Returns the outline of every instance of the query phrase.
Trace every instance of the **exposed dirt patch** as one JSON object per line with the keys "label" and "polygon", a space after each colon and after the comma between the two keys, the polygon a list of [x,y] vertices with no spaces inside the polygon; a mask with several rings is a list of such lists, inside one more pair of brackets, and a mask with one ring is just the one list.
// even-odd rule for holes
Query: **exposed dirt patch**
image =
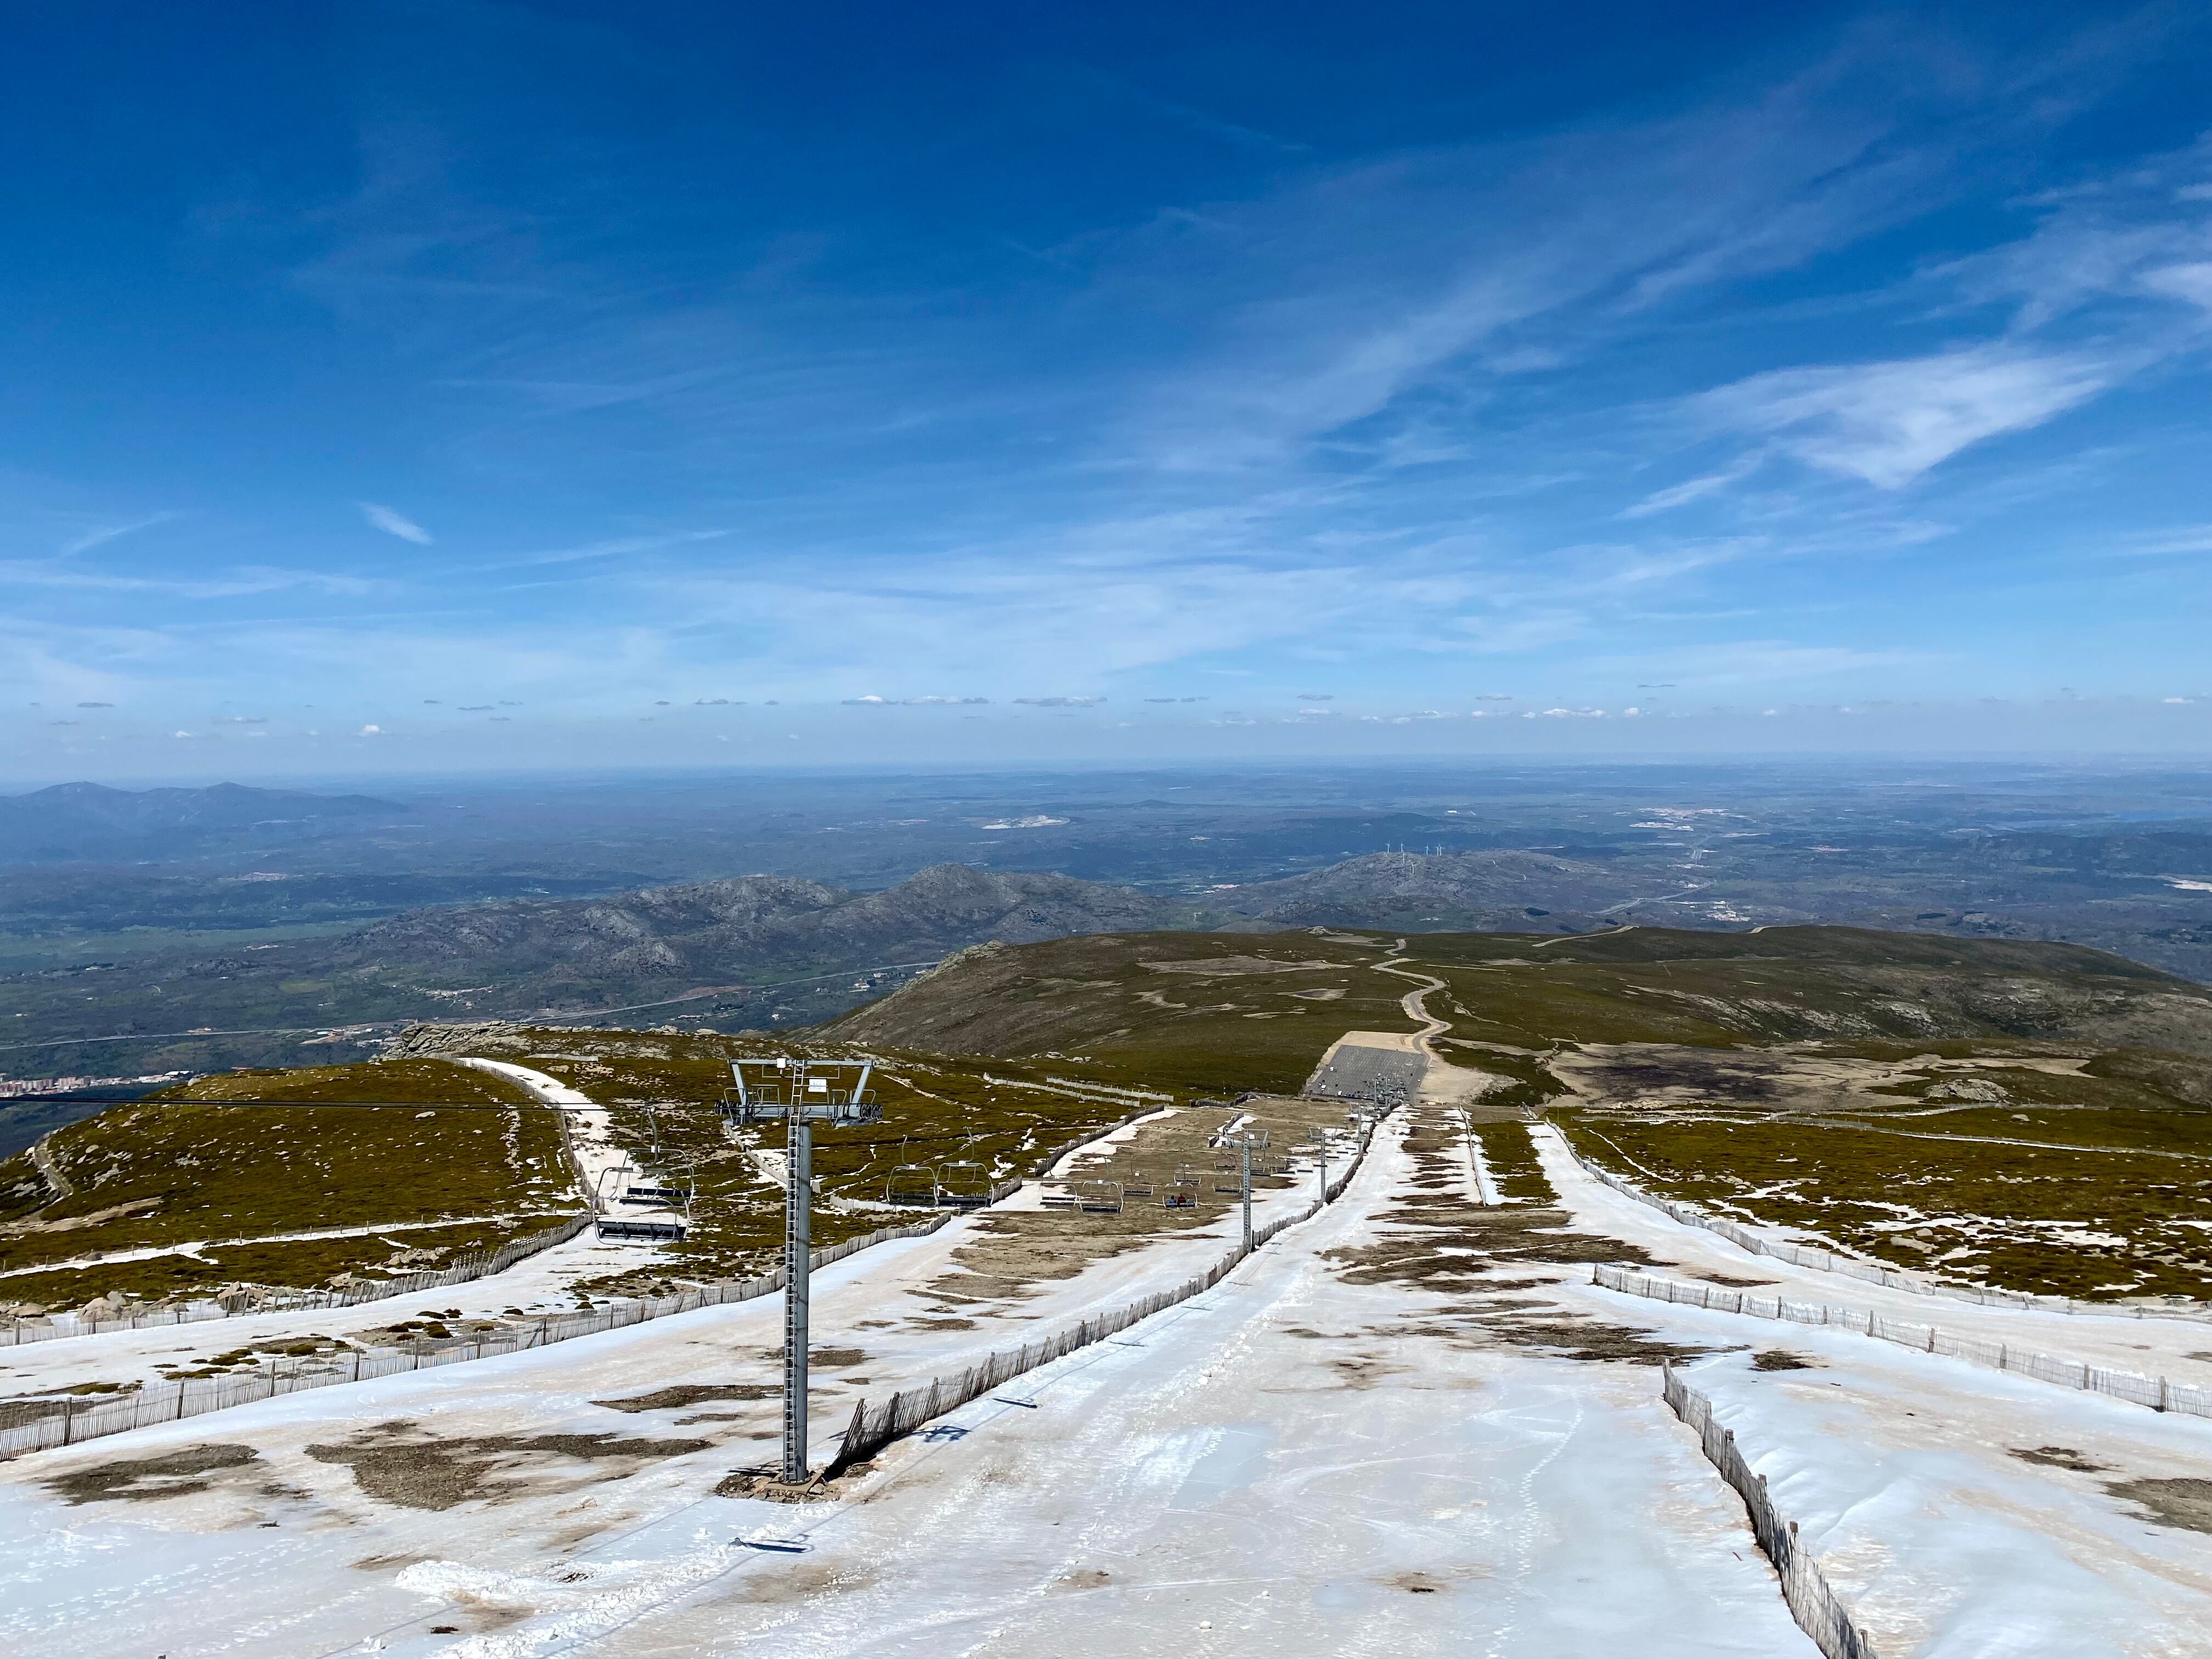
{"label": "exposed dirt patch", "polygon": [[151,1501],[201,1492],[215,1484],[206,1476],[255,1462],[258,1454],[249,1446],[213,1443],[150,1457],[110,1462],[66,1472],[46,1480],[47,1489],[73,1504],[112,1500]]}
{"label": "exposed dirt patch", "polygon": [[2113,1496],[2139,1505],[2148,1518],[2160,1525],[2212,1534],[2212,1480],[2183,1477],[2106,1483],[2106,1490]]}
{"label": "exposed dirt patch", "polygon": [[1583,1361],[1620,1360],[1644,1365],[1681,1364],[1711,1352],[1709,1349],[1664,1340],[1648,1329],[1614,1325],[1591,1319],[1565,1316],[1546,1319],[1517,1316],[1488,1322],[1482,1328],[1498,1345],[1545,1349],[1560,1357]]}
{"label": "exposed dirt patch", "polygon": [[1440,1593],[1449,1588],[1447,1581],[1437,1576],[1416,1571],[1392,1575],[1380,1581],[1388,1587],[1416,1595],[1426,1595]]}
{"label": "exposed dirt patch", "polygon": [[1714,1273],[1701,1273],[1692,1275],[1698,1279],[1726,1288],[1735,1289],[1746,1289],[1769,1285],[1780,1282],[1772,1279],[1744,1278]]}
{"label": "exposed dirt patch", "polygon": [[394,1432],[411,1431],[412,1424],[386,1424],[344,1445],[309,1444],[306,1454],[321,1462],[350,1466],[358,1486],[371,1497],[404,1507],[441,1511],[473,1498],[497,1501],[528,1488],[530,1482],[501,1477],[530,1469],[559,1468],[562,1464],[615,1462],[616,1468],[595,1478],[622,1478],[648,1462],[705,1449],[713,1443],[705,1440],[626,1438],[610,1434],[552,1434],[532,1437],[499,1436],[449,1439],[393,1438]]}
{"label": "exposed dirt patch", "polygon": [[593,1401],[593,1405],[629,1413],[684,1408],[714,1401],[755,1401],[778,1397],[781,1391],[780,1384],[697,1384],[670,1386],[645,1395],[622,1399]]}
{"label": "exposed dirt patch", "polygon": [[[1034,1297],[1040,1284],[1072,1279],[1097,1262],[1174,1237],[1224,1217],[1237,1200],[1237,1181],[1221,1167],[1211,1138],[1233,1115],[1244,1115],[1271,1136],[1272,1146],[1255,1164],[1255,1190],[1281,1189],[1291,1178],[1272,1168],[1283,1149],[1303,1140],[1316,1127],[1342,1126],[1342,1103],[1287,1097],[1241,1099],[1236,1114],[1221,1105],[1177,1110],[1152,1120],[1121,1139],[1077,1149],[1066,1172],[1071,1180],[1121,1182],[1125,1206],[1120,1212],[986,1211],[975,1218],[969,1238],[952,1253],[953,1270],[932,1281],[926,1292],[933,1300],[963,1310],[977,1302],[1014,1303]],[[1195,1200],[1188,1209],[1167,1210],[1164,1201],[1171,1191]]]}
{"label": "exposed dirt patch", "polygon": [[855,1471],[842,1471],[836,1480],[818,1475],[811,1481],[794,1486],[782,1482],[778,1468],[763,1466],[734,1470],[714,1486],[715,1495],[786,1504],[799,1504],[842,1496],[843,1489],[840,1482]]}
{"label": "exposed dirt patch", "polygon": [[908,1325],[910,1329],[926,1332],[946,1332],[974,1329],[977,1328],[975,1320],[961,1317],[916,1317],[908,1320]]}
{"label": "exposed dirt patch", "polygon": [[1397,1283],[1433,1288],[1471,1286],[1498,1266],[1534,1263],[1584,1264],[1609,1261],[1649,1267],[1664,1265],[1635,1245],[1572,1228],[1565,1211],[1547,1208],[1486,1207],[1456,1200],[1403,1202],[1377,1217],[1380,1221],[1404,1230],[1386,1234],[1373,1245],[1323,1252],[1324,1258],[1343,1263],[1346,1281],[1357,1284]]}
{"label": "exposed dirt patch", "polygon": [[2089,1459],[2084,1454],[2072,1448],[2053,1445],[2031,1449],[2010,1449],[2010,1455],[2027,1462],[2086,1473],[2101,1472],[2110,1468]]}
{"label": "exposed dirt patch", "polygon": [[1347,1356],[1328,1361],[1329,1368],[1338,1375],[1342,1387],[1362,1391],[1377,1387],[1385,1378],[1404,1373],[1407,1367],[1386,1362],[1370,1356]]}
{"label": "exposed dirt patch", "polygon": [[[808,1359],[810,1369],[845,1369],[865,1363],[870,1357],[864,1350],[855,1347],[809,1346]],[[782,1348],[761,1350],[763,1358],[780,1366],[785,1358]],[[770,1388],[769,1393],[781,1392],[779,1388]]]}
{"label": "exposed dirt patch", "polygon": [[726,1593],[730,1599],[748,1602],[779,1604],[810,1602],[825,1595],[863,1589],[874,1581],[874,1573],[853,1568],[840,1569],[795,1559],[792,1566],[778,1571],[756,1571],[737,1576]]}
{"label": "exposed dirt patch", "polygon": [[1467,1318],[1451,1322],[1435,1322],[1418,1326],[1374,1328],[1374,1334],[1388,1337],[1426,1336],[1439,1339],[1465,1351],[1492,1351],[1516,1348],[1540,1350],[1550,1356],[1583,1361],[1622,1361],[1639,1364],[1683,1364],[1710,1353],[1711,1350],[1663,1340],[1650,1330],[1615,1325],[1579,1316],[1559,1314],[1540,1317],[1516,1312],[1502,1316]]}
{"label": "exposed dirt patch", "polygon": [[1757,1352],[1753,1358],[1753,1369],[1761,1371],[1783,1371],[1818,1368],[1819,1362],[1784,1350],[1772,1349]]}
{"label": "exposed dirt patch", "polygon": [[1376,1218],[1385,1231],[1373,1244],[1322,1252],[1323,1258],[1340,1263],[1346,1283],[1393,1283],[1434,1290],[1468,1291],[1477,1288],[1500,1265],[1617,1262],[1647,1267],[1664,1265],[1635,1245],[1601,1235],[1576,1231],[1566,1211],[1542,1204],[1480,1205],[1466,1194],[1463,1134],[1454,1118],[1440,1109],[1428,1108],[1409,1122],[1403,1144],[1411,1161],[1410,1187]]}
{"label": "exposed dirt patch", "polygon": [[1111,1574],[1102,1569],[1083,1569],[1072,1571],[1061,1576],[1049,1588],[1055,1592],[1077,1592],[1103,1588],[1111,1581]]}

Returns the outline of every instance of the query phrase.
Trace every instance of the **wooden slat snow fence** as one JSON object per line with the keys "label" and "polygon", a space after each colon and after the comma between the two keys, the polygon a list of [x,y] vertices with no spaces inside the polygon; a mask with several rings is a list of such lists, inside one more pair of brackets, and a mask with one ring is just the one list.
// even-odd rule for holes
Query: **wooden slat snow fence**
{"label": "wooden slat snow fence", "polygon": [[1715,1422],[1709,1397],[1687,1385],[1669,1366],[1662,1369],[1662,1391],[1667,1403],[1683,1422],[1698,1433],[1704,1454],[1744,1501],[1758,1543],[1776,1568],[1786,1603],[1796,1622],[1826,1659],[1875,1659],[1875,1649],[1826,1581],[1810,1552],[1800,1542],[1796,1522],[1784,1521],[1772,1504],[1765,1478],[1753,1473],[1736,1445],[1733,1432]]}
{"label": "wooden slat snow fence", "polygon": [[592,1221],[588,1211],[568,1218],[555,1226],[512,1241],[495,1250],[471,1253],[443,1267],[341,1290],[267,1292],[250,1303],[194,1303],[142,1313],[115,1321],[82,1321],[70,1317],[14,1321],[11,1329],[0,1332],[0,1346],[204,1322],[262,1313],[345,1308],[424,1291],[438,1289],[492,1276],[544,1249],[574,1237]]}
{"label": "wooden slat snow fence", "polygon": [[2085,1303],[2069,1298],[2006,1291],[1904,1272],[1832,1250],[1800,1246],[1769,1237],[1735,1222],[1709,1214],[1692,1204],[1659,1197],[1584,1159],[1554,1126],[1558,1146],[1583,1173],[1625,1196],[1658,1211],[1681,1224],[1710,1231],[1747,1251],[1793,1265],[1835,1273],[1883,1286],[1981,1304],[2112,1316],[2206,1319],[2212,1312],[2202,1306],[2160,1308],[2137,1304]]}
{"label": "wooden slat snow fence", "polygon": [[[0,1431],[0,1460],[309,1389],[510,1354],[704,1308],[753,1300],[784,1288],[781,1267],[767,1276],[707,1284],[665,1297],[624,1298],[576,1313],[550,1316],[474,1340],[379,1352],[356,1347],[331,1361],[327,1356],[295,1364],[289,1374],[280,1362],[246,1377],[195,1379],[94,1403],[79,1396],[33,1403],[58,1409]],[[927,1220],[887,1229],[811,1253],[816,1271],[878,1243],[932,1233],[952,1218],[940,1214]]]}
{"label": "wooden slat snow fence", "polygon": [[2170,1382],[2167,1379],[2090,1365],[2085,1362],[1964,1337],[1925,1324],[1888,1318],[1868,1310],[1761,1297],[1600,1265],[1593,1268],[1593,1284],[1618,1291],[1727,1313],[1844,1329],[1922,1352],[1949,1357],[2076,1389],[2105,1395],[2155,1410],[2212,1417],[2212,1390]]}
{"label": "wooden slat snow fence", "polygon": [[[1039,1176],[1046,1176],[1060,1158],[1078,1148],[1104,1138],[1129,1125],[1164,1109],[1162,1106],[1146,1106],[1091,1132],[1067,1140],[1039,1157],[1032,1164],[1033,1173]],[[1009,1187],[1018,1187],[1019,1182],[1013,1182]]]}
{"label": "wooden slat snow fence", "polygon": [[[1076,1326],[1037,1342],[990,1355],[975,1366],[899,1393],[872,1407],[865,1398],[857,1404],[840,1449],[825,1472],[831,1477],[937,1419],[1025,1373],[1122,1331],[1221,1282],[1248,1255],[1240,1240],[1214,1267],[1174,1288],[1156,1292],[1118,1310],[1085,1319]],[[1287,1228],[1308,1219],[1341,1194],[1363,1162],[1371,1139],[1371,1125],[1363,1128],[1358,1149],[1342,1175],[1331,1182],[1324,1196],[1256,1231],[1254,1248],[1261,1248]]]}

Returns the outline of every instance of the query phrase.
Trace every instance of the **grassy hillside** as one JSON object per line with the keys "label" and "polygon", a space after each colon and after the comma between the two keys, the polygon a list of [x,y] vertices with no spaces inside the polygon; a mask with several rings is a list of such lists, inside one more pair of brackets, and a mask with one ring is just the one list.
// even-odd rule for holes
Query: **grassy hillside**
{"label": "grassy hillside", "polygon": [[[563,1079],[606,1105],[641,1166],[697,1184],[694,1237],[623,1284],[753,1271],[772,1261],[781,1231],[781,1132],[734,1131],[717,1115],[732,1056],[802,1043],[810,1052],[877,1056],[884,1123],[818,1137],[817,1240],[827,1244],[913,1213],[884,1206],[885,1184],[900,1164],[929,1164],[976,1187],[1028,1170],[1043,1152],[1128,1110],[1103,1086],[1190,1095],[1295,1090],[1346,1030],[1410,1030],[1402,968],[1445,981],[1429,999],[1446,1054],[1494,1078],[1488,1104],[1550,1110],[1586,1155],[1653,1187],[1908,1263],[2021,1288],[2102,1295],[2204,1291],[2212,1276],[2212,992],[2110,957],[2072,947],[1803,927],[1733,934],[1624,929],[1597,936],[1413,935],[1402,958],[1380,934],[1134,933],[974,948],[902,990],[811,1032],[750,1036],[519,1027],[426,1030],[407,1058],[365,1066],[216,1078],[57,1133],[45,1150],[71,1193],[59,1199],[27,1156],[0,1164],[0,1268],[315,1225],[441,1221],[565,1205],[555,1121],[495,1077],[443,1063],[439,1050],[508,1057]],[[0,1299],[72,1304],[112,1286],[149,1294],[244,1279],[297,1285],[390,1267],[401,1246],[457,1250],[501,1231],[476,1226],[303,1245],[246,1245],[0,1280]],[[283,1097],[290,1106],[224,1104],[224,1097]]]}
{"label": "grassy hillside", "polygon": [[[725,1125],[715,1109],[728,1090],[731,1058],[799,1051],[782,1041],[753,1037],[547,1029],[468,1038],[468,1051],[513,1060],[552,1074],[613,1109],[615,1136],[642,1166],[696,1182],[692,1237],[667,1250],[662,1263],[594,1288],[640,1289],[672,1279],[740,1274],[766,1269],[779,1257],[782,1227],[781,1127],[740,1130]],[[966,1191],[1029,1172],[1042,1155],[1134,1109],[1132,1103],[1083,1092],[1084,1085],[1115,1077],[1112,1068],[1058,1060],[1033,1064],[975,1055],[952,1056],[807,1041],[804,1051],[820,1057],[869,1055],[878,1062],[873,1089],[884,1110],[883,1122],[862,1128],[817,1131],[813,1165],[823,1194],[813,1218],[815,1243],[823,1246],[915,1217],[917,1212],[885,1205],[887,1182],[900,1164],[963,1165],[945,1174]]]}
{"label": "grassy hillside", "polygon": [[[197,1252],[0,1275],[0,1304],[72,1307],[112,1291],[148,1298],[205,1293],[234,1284],[314,1286],[343,1273],[371,1277],[503,1241],[579,1206],[561,1162],[557,1116],[498,1076],[423,1056],[357,1066],[223,1075],[108,1112],[48,1138],[50,1169],[74,1190],[59,1200],[29,1153],[0,1164],[0,1273],[179,1243],[372,1223],[382,1231],[344,1238],[210,1246]],[[781,1130],[733,1131],[718,1115],[732,1056],[779,1050],[758,1039],[646,1032],[510,1029],[495,1040],[470,1036],[455,1051],[512,1059],[562,1079],[611,1109],[615,1136],[645,1169],[697,1185],[693,1236],[634,1273],[611,1276],[586,1288],[601,1291],[763,1270],[775,1261],[782,1239]],[[1055,1060],[1042,1066],[885,1052],[877,1056],[883,1124],[817,1133],[814,1166],[823,1190],[814,1237],[823,1246],[915,1215],[884,1204],[888,1179],[901,1164],[939,1166],[965,1190],[1028,1172],[1042,1155],[1132,1110],[1131,1103],[1082,1091],[1101,1068]],[[422,1223],[504,1213],[519,1219],[425,1227]]]}
{"label": "grassy hillside", "polygon": [[[1559,1043],[1650,1042],[1729,1047],[1826,1038],[2057,1038],[2212,1054],[2212,990],[2103,953],[2063,945],[1952,940],[1834,927],[1795,927],[1735,934],[1640,928],[1554,939],[1493,933],[1410,934],[1401,960],[1448,983],[1428,1006],[1472,1055],[1540,1052]],[[1323,1048],[1346,1029],[1412,1030],[1396,1003],[1409,984],[1373,970],[1389,939],[1316,930],[1264,937],[1233,933],[1118,934],[970,951],[907,988],[819,1028],[836,1039],[1010,1056],[1079,1052],[1170,1087],[1282,1088],[1302,1080]]]}
{"label": "grassy hillside", "polygon": [[[1550,1111],[1587,1157],[1650,1188],[1909,1265],[2013,1288],[2095,1297],[2212,1291],[2212,1090],[2202,1055],[2212,1052],[2212,994],[2191,982],[2081,947],[1804,927],[1731,934],[1637,928],[1555,939],[1493,934],[1410,935],[1401,965],[1445,981],[1426,1006],[1451,1027],[1438,1046],[1462,1066],[1493,1074],[1488,1103]],[[824,1029],[841,1038],[1018,1055],[1079,1054],[1126,1078],[1183,1088],[1293,1087],[1330,1040],[1348,1028],[1408,1030],[1397,1002],[1407,981],[1375,970],[1389,940],[1313,934],[1121,936],[978,952]]]}
{"label": "grassy hillside", "polygon": [[[434,1060],[228,1075],[123,1106],[54,1133],[40,1147],[0,1164],[0,1304],[75,1304],[115,1289],[149,1297],[208,1291],[231,1283],[313,1285],[341,1273],[374,1273],[402,1251],[450,1255],[549,1224],[550,1212],[578,1207],[562,1161],[556,1117],[501,1079]],[[251,1240],[289,1231],[370,1224],[408,1230],[384,1237],[228,1246],[60,1271],[27,1272],[42,1265],[204,1241]],[[330,1104],[224,1104],[252,1098]],[[465,1218],[467,1223],[422,1231],[420,1224]]]}
{"label": "grassy hillside", "polygon": [[1571,1091],[1550,1112],[1587,1158],[1646,1187],[1747,1219],[1790,1228],[1899,1265],[2012,1289],[2091,1298],[2143,1295],[2204,1297],[2212,1290],[2212,1101],[2173,1086],[2178,1056],[2046,1044],[1957,1042],[1936,1045],[1815,1045],[1736,1053],[1718,1064],[1711,1054],[1634,1046],[1559,1055],[1553,1064]]}
{"label": "grassy hillside", "polygon": [[1839,927],[1803,927],[1727,934],[1640,928],[1548,940],[1498,935],[1419,935],[1408,941],[1413,958],[1450,983],[1453,1003],[1434,1002],[1431,1012],[1452,1017],[1455,1037],[1539,1048],[1553,1042],[1667,1042],[1714,1046],[1829,1039],[1978,1037],[2063,1038],[2212,1054],[2212,990],[2105,953],[2068,945],[1957,940]]}
{"label": "grassy hillside", "polygon": [[1383,953],[1376,944],[1304,932],[1263,938],[1237,933],[1154,933],[1074,939],[1021,947],[980,946],[890,996],[820,1027],[822,1035],[840,1041],[895,1045],[938,1053],[1035,1058],[1078,1055],[1130,1085],[1173,1091],[1297,1090],[1329,1045],[1348,1028],[1406,1032],[1417,1028],[1398,1005],[1411,985],[1372,969]]}

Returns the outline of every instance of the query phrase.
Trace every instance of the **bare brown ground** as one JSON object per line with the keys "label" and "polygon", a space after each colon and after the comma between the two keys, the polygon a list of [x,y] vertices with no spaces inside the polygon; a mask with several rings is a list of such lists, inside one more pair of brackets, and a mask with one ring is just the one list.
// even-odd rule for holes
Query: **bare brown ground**
{"label": "bare brown ground", "polygon": [[1753,1364],[1755,1370],[1762,1371],[1779,1371],[1817,1368],[1820,1362],[1785,1350],[1772,1349],[1760,1352],[1754,1355]]}
{"label": "bare brown ground", "polygon": [[[1079,1149],[1066,1179],[1151,1186],[1148,1197],[1126,1196],[1120,1213],[1076,1212],[984,1212],[973,1239],[952,1254],[953,1270],[930,1283],[926,1292],[947,1305],[932,1311],[941,1314],[972,1310],[975,1304],[1016,1301],[1035,1294],[1037,1284],[1073,1279],[1097,1262],[1216,1220],[1240,1201],[1236,1194],[1215,1189],[1240,1181],[1228,1158],[1209,1146],[1209,1138],[1224,1125],[1245,1113],[1270,1135],[1270,1146],[1255,1159],[1279,1160],[1286,1147],[1317,1127],[1342,1127],[1346,1108],[1341,1102],[1285,1097],[1255,1099],[1237,1109],[1188,1108],[1140,1127],[1122,1143]],[[1195,1174],[1197,1205],[1191,1209],[1167,1210],[1163,1204],[1180,1170]],[[1255,1172],[1254,1191],[1284,1188],[1289,1178]]]}
{"label": "bare brown ground", "polygon": [[1493,1278],[1500,1268],[1612,1262],[1659,1266],[1646,1252],[1617,1239],[1576,1230],[1562,1209],[1524,1205],[1480,1206],[1468,1196],[1462,1131],[1456,1112],[1433,1104],[1415,1109],[1404,1141],[1413,1167],[1395,1203],[1376,1215],[1382,1234],[1372,1243],[1324,1252],[1350,1284],[1392,1285],[1443,1294],[1449,1304],[1417,1323],[1373,1327],[1370,1334],[1387,1340],[1431,1337],[1465,1349],[1534,1348],[1571,1358],[1654,1364],[1695,1357],[1705,1351],[1660,1340],[1648,1329],[1613,1324],[1558,1310],[1549,1299],[1509,1294],[1557,1285],[1559,1273]]}
{"label": "bare brown ground", "polygon": [[254,1463],[258,1454],[249,1446],[210,1443],[145,1458],[118,1460],[67,1471],[46,1481],[48,1489],[74,1505],[108,1500],[143,1502],[188,1495],[207,1490],[213,1482],[205,1476]]}
{"label": "bare brown ground", "polygon": [[592,1478],[622,1478],[652,1461],[705,1449],[714,1443],[704,1440],[626,1438],[610,1434],[551,1434],[532,1437],[495,1436],[440,1439],[422,1436],[411,1422],[396,1421],[376,1425],[343,1445],[309,1444],[306,1454],[319,1462],[350,1466],[357,1486],[368,1496],[404,1507],[441,1511],[474,1498],[497,1501],[528,1488],[529,1482],[499,1478],[500,1474],[559,1468],[562,1462],[625,1465]]}
{"label": "bare brown ground", "polygon": [[2140,1480],[2107,1484],[2107,1489],[2114,1497],[2138,1504],[2148,1518],[2161,1525],[2212,1534],[2212,1480],[2186,1477]]}
{"label": "bare brown ground", "polygon": [[711,1401],[757,1401],[781,1396],[781,1384],[691,1384],[666,1387],[645,1395],[622,1399],[593,1401],[594,1405],[629,1413],[684,1408]]}

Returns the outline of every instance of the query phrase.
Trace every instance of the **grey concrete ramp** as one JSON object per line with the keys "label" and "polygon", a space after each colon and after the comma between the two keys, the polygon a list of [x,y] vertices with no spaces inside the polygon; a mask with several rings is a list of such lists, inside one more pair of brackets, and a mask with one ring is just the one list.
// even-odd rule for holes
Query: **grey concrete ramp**
{"label": "grey concrete ramp", "polygon": [[1354,1031],[1346,1033],[1326,1054],[1302,1091],[1309,1096],[1364,1101],[1381,1105],[1394,1105],[1416,1099],[1430,1061],[1412,1034]]}

